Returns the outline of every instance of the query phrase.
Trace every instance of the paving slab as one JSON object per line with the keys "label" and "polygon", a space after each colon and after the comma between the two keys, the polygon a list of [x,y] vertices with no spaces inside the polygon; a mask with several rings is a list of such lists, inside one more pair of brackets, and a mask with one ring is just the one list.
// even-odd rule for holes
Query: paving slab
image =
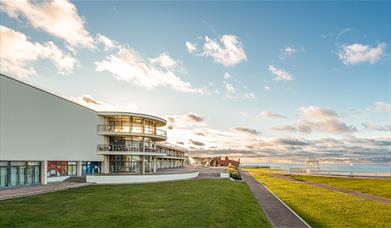
{"label": "paving slab", "polygon": [[241,172],[243,180],[247,183],[258,202],[261,206],[266,214],[273,227],[280,228],[306,228],[310,226],[295,213],[286,205],[281,201],[271,192],[266,188],[266,186],[260,183],[253,177],[246,172]]}

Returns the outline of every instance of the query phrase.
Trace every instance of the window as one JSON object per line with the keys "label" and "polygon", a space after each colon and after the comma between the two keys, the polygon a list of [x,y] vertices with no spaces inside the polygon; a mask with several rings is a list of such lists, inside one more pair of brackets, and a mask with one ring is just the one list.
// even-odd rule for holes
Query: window
{"label": "window", "polygon": [[48,177],[65,176],[67,175],[67,162],[65,161],[48,161],[48,166],[47,175]]}
{"label": "window", "polygon": [[0,188],[13,187],[21,186],[25,185],[40,184],[40,162],[10,161],[0,161]]}
{"label": "window", "polygon": [[82,174],[94,174],[101,173],[101,162],[82,162]]}

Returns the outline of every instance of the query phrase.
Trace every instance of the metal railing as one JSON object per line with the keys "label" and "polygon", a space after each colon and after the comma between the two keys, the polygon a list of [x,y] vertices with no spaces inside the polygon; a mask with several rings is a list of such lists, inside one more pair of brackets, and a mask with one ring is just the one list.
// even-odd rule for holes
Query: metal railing
{"label": "metal railing", "polygon": [[97,146],[97,150],[100,151],[125,151],[142,152],[157,152],[157,149],[152,148],[134,147],[122,145],[116,145],[104,144],[100,144]]}
{"label": "metal railing", "polygon": [[152,129],[140,127],[130,127],[124,126],[120,127],[108,125],[97,125],[97,132],[100,133],[108,132],[119,133],[130,133],[154,135],[161,136],[165,138],[167,137],[167,132],[163,130],[159,129],[156,129],[155,131]]}

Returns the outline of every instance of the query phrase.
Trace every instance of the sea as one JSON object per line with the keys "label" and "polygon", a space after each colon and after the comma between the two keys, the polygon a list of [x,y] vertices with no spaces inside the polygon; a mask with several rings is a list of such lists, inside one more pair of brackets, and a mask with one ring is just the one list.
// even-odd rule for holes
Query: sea
{"label": "sea", "polygon": [[[372,175],[381,174],[385,176],[391,176],[391,163],[332,163],[319,163],[320,172],[325,173],[347,175],[355,174],[358,175],[362,174],[363,175]],[[240,165],[244,167],[249,166],[268,166],[273,169],[281,169],[289,171],[290,170],[296,170],[304,168],[304,164],[296,163],[243,163]]]}

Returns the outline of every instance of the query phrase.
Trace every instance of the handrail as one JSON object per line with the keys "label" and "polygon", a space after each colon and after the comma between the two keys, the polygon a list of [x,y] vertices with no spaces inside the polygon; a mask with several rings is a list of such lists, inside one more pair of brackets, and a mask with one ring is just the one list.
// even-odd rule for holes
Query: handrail
{"label": "handrail", "polygon": [[155,129],[155,132],[153,129],[145,128],[137,126],[138,127],[133,126],[133,127],[128,126],[124,126],[120,127],[109,125],[97,125],[97,132],[99,133],[104,132],[108,132],[127,133],[136,133],[143,134],[156,135],[160,136],[167,137],[167,132],[163,130],[159,129]]}
{"label": "handrail", "polygon": [[100,144],[97,146],[97,150],[100,151],[126,151],[143,152],[157,152],[157,149],[152,148],[134,147],[122,145],[116,145],[104,144]]}

